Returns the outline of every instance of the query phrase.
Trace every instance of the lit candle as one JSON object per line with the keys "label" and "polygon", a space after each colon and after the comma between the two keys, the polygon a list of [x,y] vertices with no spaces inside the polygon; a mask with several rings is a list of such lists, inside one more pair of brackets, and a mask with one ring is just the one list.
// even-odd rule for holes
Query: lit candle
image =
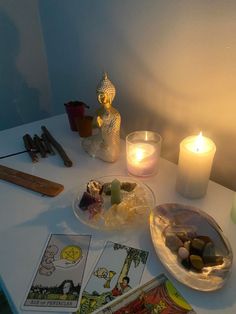
{"label": "lit candle", "polygon": [[160,152],[161,139],[160,135],[154,132],[148,131],[138,131],[132,133],[127,136],[126,141],[126,148],[127,168],[130,173],[137,176],[149,176],[155,174],[157,171]]}
{"label": "lit candle", "polygon": [[176,186],[177,191],[184,196],[188,198],[199,198],[205,195],[207,188],[213,161],[216,149],[214,142],[210,139],[201,135],[203,134],[201,133],[197,136],[191,136],[184,139],[180,144],[180,149],[178,167],[178,172]]}

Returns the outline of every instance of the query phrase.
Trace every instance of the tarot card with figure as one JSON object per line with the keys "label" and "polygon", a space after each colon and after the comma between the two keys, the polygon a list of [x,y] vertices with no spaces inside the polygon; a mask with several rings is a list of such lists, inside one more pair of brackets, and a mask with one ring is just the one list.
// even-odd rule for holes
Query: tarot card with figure
{"label": "tarot card with figure", "polygon": [[106,244],[104,249],[95,266],[83,291],[78,313],[83,314],[91,313],[105,304],[110,302],[119,296],[124,294],[140,283],[143,271],[147,261],[148,253],[149,252],[109,241]]}
{"label": "tarot card with figure", "polygon": [[136,288],[131,291],[125,295],[116,300],[109,305],[104,307],[100,310],[95,312],[98,314],[134,314],[132,313],[141,314],[152,314],[156,313],[167,314],[192,314],[196,313],[192,308],[190,304],[183,298],[173,285],[163,273],[161,275],[153,279],[147,283]]}
{"label": "tarot card with figure", "polygon": [[91,236],[87,235],[57,234],[52,234],[50,236],[29,290],[23,304],[23,309],[43,311],[57,311],[55,312],[66,311],[71,312],[77,309],[81,292],[81,286],[89,248]]}

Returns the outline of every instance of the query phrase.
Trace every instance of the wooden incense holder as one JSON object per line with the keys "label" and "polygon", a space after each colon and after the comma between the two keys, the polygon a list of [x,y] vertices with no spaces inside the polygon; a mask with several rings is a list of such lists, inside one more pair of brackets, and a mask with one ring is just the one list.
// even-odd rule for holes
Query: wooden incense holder
{"label": "wooden incense holder", "polygon": [[55,182],[47,180],[43,178],[25,173],[2,165],[0,165],[0,179],[22,186],[26,188],[45,195],[53,197],[57,195],[62,191],[64,190],[64,186]]}

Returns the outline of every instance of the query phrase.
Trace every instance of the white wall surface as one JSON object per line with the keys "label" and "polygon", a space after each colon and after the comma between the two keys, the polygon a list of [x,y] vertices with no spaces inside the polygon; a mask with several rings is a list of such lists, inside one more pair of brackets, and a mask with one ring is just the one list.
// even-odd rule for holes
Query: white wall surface
{"label": "white wall surface", "polygon": [[179,142],[186,136],[201,132],[216,142],[217,150],[213,166],[212,179],[224,185],[236,190],[236,92],[235,84],[236,72],[236,1],[232,0],[82,0],[0,0],[0,35],[2,39],[0,53],[0,129],[38,119],[51,114],[64,113],[64,102],[74,99],[84,100],[94,111],[98,106],[95,93],[96,86],[101,77],[102,71],[106,70],[117,89],[117,94],[114,104],[122,114],[122,132],[123,136],[134,130],[147,129],[157,130],[164,137],[162,156],[177,163],[178,158]]}
{"label": "white wall surface", "polygon": [[122,115],[122,126],[124,135],[136,129],[154,129],[160,132],[164,138],[162,155],[172,161],[177,162],[178,158],[179,143],[183,137],[201,132],[215,141],[217,150],[213,167],[212,179],[234,189],[236,189],[236,64],[236,2],[227,0],[110,0],[51,1],[41,0],[39,4],[46,45],[54,98],[54,105],[62,104],[71,97],[80,98],[94,107],[98,106],[95,97],[95,89],[103,70],[107,70],[117,89],[117,95],[114,103]]}

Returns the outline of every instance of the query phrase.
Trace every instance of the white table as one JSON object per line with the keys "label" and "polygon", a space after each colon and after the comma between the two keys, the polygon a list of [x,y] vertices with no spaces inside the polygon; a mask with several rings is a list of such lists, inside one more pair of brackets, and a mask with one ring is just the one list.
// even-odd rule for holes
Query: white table
{"label": "white table", "polygon": [[[0,157],[12,153],[24,150],[22,136],[26,133],[32,135],[41,133],[40,126],[44,124],[64,148],[73,162],[73,167],[69,168],[65,167],[58,154],[41,160],[33,165],[27,153],[6,158],[0,160],[1,164],[63,184],[66,189],[55,198],[44,197],[34,192],[0,180],[0,198],[1,202],[0,217],[0,273],[19,313],[23,313],[20,307],[33,276],[45,243],[50,233],[67,233],[90,234],[94,235],[85,273],[86,278],[92,265],[100,252],[92,248],[98,243],[103,244],[106,240],[106,234],[97,232],[83,225],[76,220],[71,207],[72,196],[81,181],[85,181],[95,177],[112,174],[127,175],[124,144],[120,159],[116,163],[111,164],[89,157],[81,148],[79,135],[75,132],[70,131],[66,115],[60,115],[48,119],[24,125],[0,132]],[[175,202],[193,205],[202,209],[215,218],[220,225],[232,246],[234,255],[236,255],[236,227],[230,219],[230,212],[234,192],[214,182],[210,182],[207,195],[199,200],[188,200],[183,198],[175,192],[176,165],[162,159],[160,165],[160,170],[157,175],[144,180],[156,194],[157,204],[169,202]],[[236,313],[236,261],[234,261],[231,276],[223,288],[215,292],[205,293],[193,290],[176,281],[166,270],[159,260],[154,251],[147,225],[145,232],[132,234],[127,240],[126,244],[150,250],[150,257],[141,282],[145,282],[163,272],[167,274],[177,288],[198,313],[204,314],[215,313]],[[113,240],[120,241],[115,235]]]}

